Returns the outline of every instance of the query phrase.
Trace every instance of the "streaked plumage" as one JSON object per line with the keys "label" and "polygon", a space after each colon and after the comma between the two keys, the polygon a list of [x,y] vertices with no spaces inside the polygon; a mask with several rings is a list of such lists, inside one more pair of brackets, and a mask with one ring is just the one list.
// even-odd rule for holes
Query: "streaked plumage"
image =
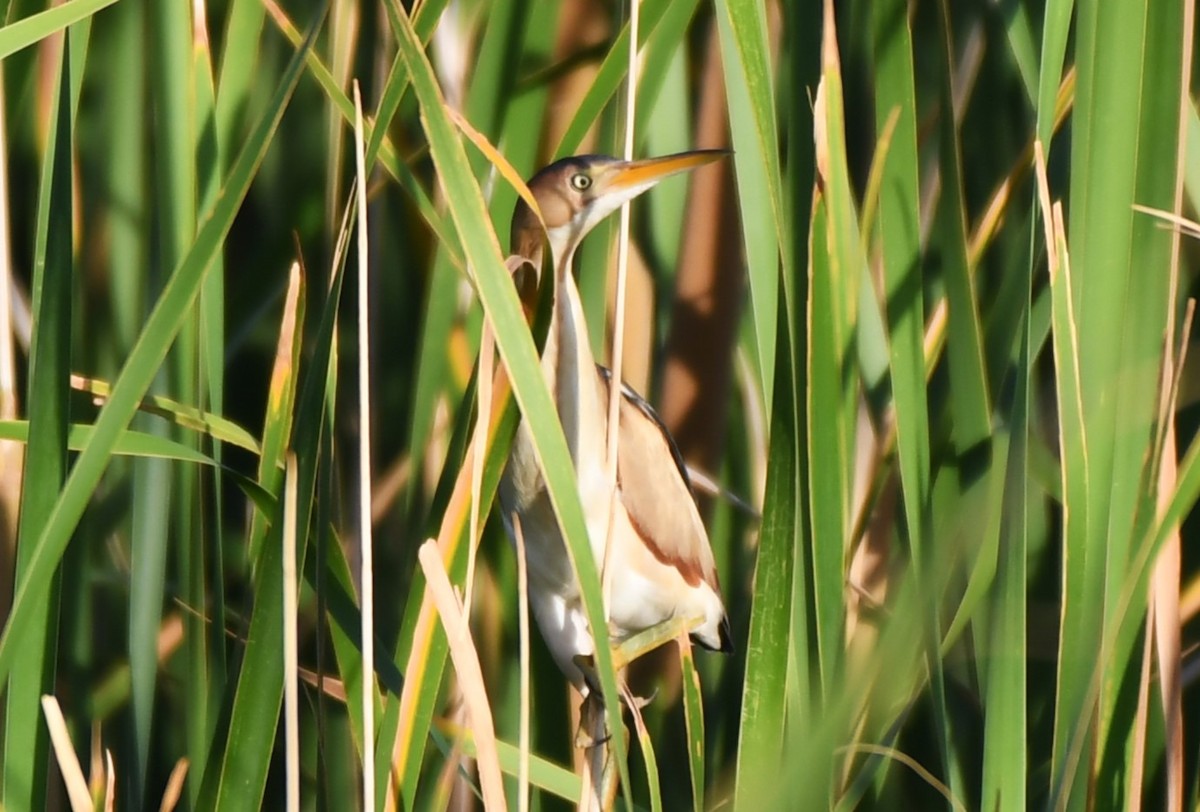
{"label": "streaked plumage", "polygon": [[[711,549],[677,448],[655,411],[629,387],[623,385],[619,420],[618,500],[608,561],[613,570],[610,603],[610,633],[617,642],[675,617],[704,617],[692,638],[707,648],[731,651],[729,629]],[[576,470],[592,548],[598,565],[605,560],[610,491],[606,464],[607,406],[612,373],[594,363],[579,294],[570,270],[573,253],[587,232],[622,204],[668,176],[713,161],[723,153],[697,152],[628,163],[599,156],[569,157],[542,170],[528,183],[544,217],[556,269],[555,300],[541,364],[556,404]],[[530,602],[540,630],[561,669],[585,694],[588,689],[574,657],[594,653],[579,590],[535,457],[528,428],[521,423],[500,488],[500,501],[511,536],[513,514],[519,517],[528,555]],[[541,268],[543,236],[536,217],[526,204],[519,202],[512,221],[512,252]]]}

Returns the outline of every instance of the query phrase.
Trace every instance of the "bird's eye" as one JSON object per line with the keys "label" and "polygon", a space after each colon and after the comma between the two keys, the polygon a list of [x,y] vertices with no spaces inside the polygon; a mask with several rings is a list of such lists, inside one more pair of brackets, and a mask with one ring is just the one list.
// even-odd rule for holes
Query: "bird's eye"
{"label": "bird's eye", "polygon": [[576,173],[570,179],[570,186],[577,191],[585,191],[592,185],[592,179],[588,175],[581,173]]}

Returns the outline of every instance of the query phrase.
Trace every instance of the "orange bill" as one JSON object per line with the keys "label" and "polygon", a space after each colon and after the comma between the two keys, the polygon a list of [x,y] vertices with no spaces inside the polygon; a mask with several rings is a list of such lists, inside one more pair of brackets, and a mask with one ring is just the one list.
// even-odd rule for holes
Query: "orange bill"
{"label": "orange bill", "polygon": [[666,156],[639,160],[620,164],[613,168],[609,184],[610,188],[623,189],[653,183],[672,175],[714,162],[730,154],[728,150],[697,150]]}

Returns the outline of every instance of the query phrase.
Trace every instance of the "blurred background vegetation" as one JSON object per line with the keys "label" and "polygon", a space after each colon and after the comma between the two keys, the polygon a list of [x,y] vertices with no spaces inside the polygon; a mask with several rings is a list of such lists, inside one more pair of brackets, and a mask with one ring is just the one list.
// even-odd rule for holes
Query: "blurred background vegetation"
{"label": "blurred background vegetation", "polygon": [[[735,656],[696,655],[703,705],[689,704],[692,660],[667,647],[633,668],[648,733],[632,739],[619,805],[650,809],[1118,809],[1194,807],[1199,786],[1194,620],[1200,608],[1200,558],[1188,552],[1200,479],[1190,300],[1195,250],[1185,233],[1200,193],[1200,124],[1191,97],[1194,0],[640,0],[635,153],[730,147],[730,159],[659,187],[634,205],[623,376],[658,408],[690,464],[739,499],[701,495],[738,647]],[[517,191],[446,117],[449,109],[489,140],[523,178],[565,154],[621,152],[630,9],[627,0],[64,0],[6,0],[0,41],[0,561],[4,569],[2,807],[17,810],[68,806],[40,697],[53,694],[97,799],[112,779],[117,808],[282,809],[288,772],[282,724],[283,460],[294,452],[298,490],[300,757],[304,809],[361,807],[358,464],[353,79],[361,86],[365,119],[375,610],[377,807],[422,809],[477,806],[472,725],[416,560],[420,543],[436,537],[453,581],[466,583],[475,369],[486,310],[505,360],[533,352],[499,261]],[[480,482],[482,515],[470,608],[511,807],[519,805],[520,686],[516,559],[489,507],[516,408],[502,396]],[[532,809],[570,808],[577,797],[576,700],[534,634],[530,691]],[[610,352],[615,226],[591,236],[576,264],[598,359]],[[539,378],[512,368],[513,386],[524,405]]]}

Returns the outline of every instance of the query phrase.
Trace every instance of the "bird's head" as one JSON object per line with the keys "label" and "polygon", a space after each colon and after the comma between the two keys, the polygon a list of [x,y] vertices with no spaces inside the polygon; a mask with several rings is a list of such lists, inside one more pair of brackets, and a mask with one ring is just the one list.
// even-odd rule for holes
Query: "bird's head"
{"label": "bird's head", "polygon": [[[596,155],[575,156],[559,160],[538,172],[528,184],[543,217],[556,268],[564,269],[584,236],[609,214],[669,176],[713,162],[728,154],[720,150],[699,150],[662,157],[631,161]],[[540,257],[543,238],[538,218],[523,200],[518,200],[511,224],[511,252],[530,259]]]}

